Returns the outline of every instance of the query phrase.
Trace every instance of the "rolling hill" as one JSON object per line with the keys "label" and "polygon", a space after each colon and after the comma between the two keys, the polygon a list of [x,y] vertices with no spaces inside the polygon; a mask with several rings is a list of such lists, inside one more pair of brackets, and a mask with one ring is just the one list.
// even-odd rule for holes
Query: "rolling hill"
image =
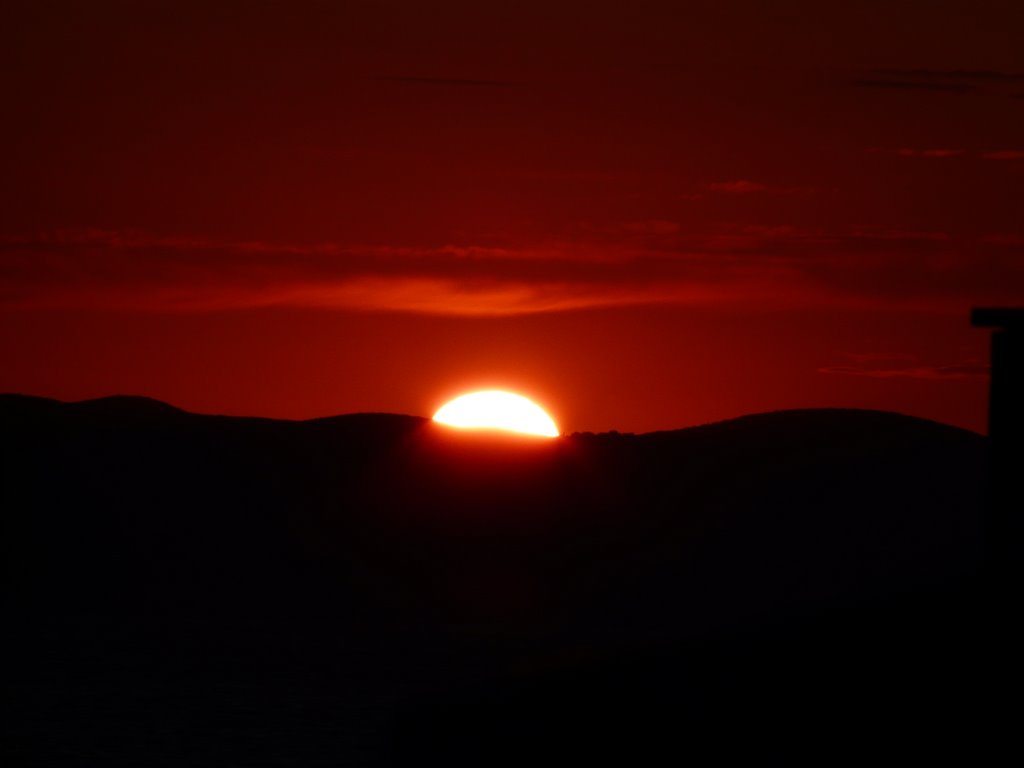
{"label": "rolling hill", "polygon": [[[72,404],[8,394],[0,398],[6,606],[22,654],[14,685],[26,698],[25,753],[56,764],[54,743],[84,743],[116,765],[161,747],[153,722],[131,720],[129,701],[145,700],[150,718],[175,722],[188,749],[169,764],[212,764],[214,752],[244,762],[262,738],[267,764],[406,763],[513,764],[555,747],[589,759],[711,748],[752,756],[754,743],[724,734],[755,733],[765,751],[808,748],[807,730],[873,745],[935,723],[966,724],[958,708],[977,689],[965,658],[980,649],[976,603],[986,476],[986,439],[951,427],[890,413],[839,409],[766,413],[695,428],[639,435],[578,434],[547,441],[453,432],[418,417],[364,413],[299,422],[197,415],[146,398],[118,397]],[[106,703],[105,715],[68,716],[67,699],[76,684]],[[247,710],[223,692],[232,679],[264,704]],[[302,702],[309,720],[280,713],[281,697]],[[55,663],[71,676],[47,678]]]}

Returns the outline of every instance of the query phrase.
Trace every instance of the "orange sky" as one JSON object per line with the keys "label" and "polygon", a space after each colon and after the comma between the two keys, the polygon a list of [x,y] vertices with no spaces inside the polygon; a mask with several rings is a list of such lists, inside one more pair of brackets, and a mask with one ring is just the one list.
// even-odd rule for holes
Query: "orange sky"
{"label": "orange sky", "polygon": [[0,24],[0,80],[5,96],[0,224],[0,389],[74,399],[116,393],[147,394],[197,411],[303,417],[367,410],[428,414],[449,396],[476,385],[514,387],[544,403],[566,431],[667,429],[776,407],[884,407],[982,430],[985,417],[987,333],[969,329],[968,310],[978,304],[1024,303],[1024,9],[1014,2],[820,4],[711,3],[368,3],[101,3],[8,7]]}

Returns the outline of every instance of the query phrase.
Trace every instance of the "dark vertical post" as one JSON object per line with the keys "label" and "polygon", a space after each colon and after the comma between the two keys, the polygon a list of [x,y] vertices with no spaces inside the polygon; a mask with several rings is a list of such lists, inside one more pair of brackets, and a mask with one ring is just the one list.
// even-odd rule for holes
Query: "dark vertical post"
{"label": "dark vertical post", "polygon": [[986,566],[990,577],[996,581],[990,585],[1001,592],[1017,582],[1022,570],[1021,561],[1024,556],[1024,418],[1024,309],[977,309],[971,314],[974,326],[993,328],[989,426],[991,467],[989,518],[986,522]]}

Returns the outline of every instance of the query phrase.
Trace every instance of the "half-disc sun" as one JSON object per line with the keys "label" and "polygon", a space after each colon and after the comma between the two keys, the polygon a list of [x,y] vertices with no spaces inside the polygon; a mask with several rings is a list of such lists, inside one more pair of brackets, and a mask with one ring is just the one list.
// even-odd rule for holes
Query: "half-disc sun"
{"label": "half-disc sun", "polygon": [[445,404],[432,416],[435,422],[461,428],[495,429],[548,437],[558,437],[559,431],[553,420],[541,407],[525,397],[500,390],[489,390],[465,394]]}

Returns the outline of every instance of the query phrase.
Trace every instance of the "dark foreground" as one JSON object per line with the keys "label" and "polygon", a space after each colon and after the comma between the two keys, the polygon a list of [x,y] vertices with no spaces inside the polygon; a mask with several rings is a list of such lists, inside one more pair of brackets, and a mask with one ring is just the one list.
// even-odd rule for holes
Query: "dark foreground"
{"label": "dark foreground", "polygon": [[723,763],[737,758],[828,763],[862,760],[985,759],[1000,719],[990,702],[1005,676],[980,577],[986,465],[983,437],[908,417],[868,411],[795,411],[755,416],[706,427],[638,436],[581,435],[542,442],[453,434],[412,416],[360,415],[298,423],[200,416],[134,397],[70,404],[8,395],[0,398],[3,450],[4,608],[10,642],[4,667],[11,698],[7,764],[51,766],[244,766],[616,764]]}

